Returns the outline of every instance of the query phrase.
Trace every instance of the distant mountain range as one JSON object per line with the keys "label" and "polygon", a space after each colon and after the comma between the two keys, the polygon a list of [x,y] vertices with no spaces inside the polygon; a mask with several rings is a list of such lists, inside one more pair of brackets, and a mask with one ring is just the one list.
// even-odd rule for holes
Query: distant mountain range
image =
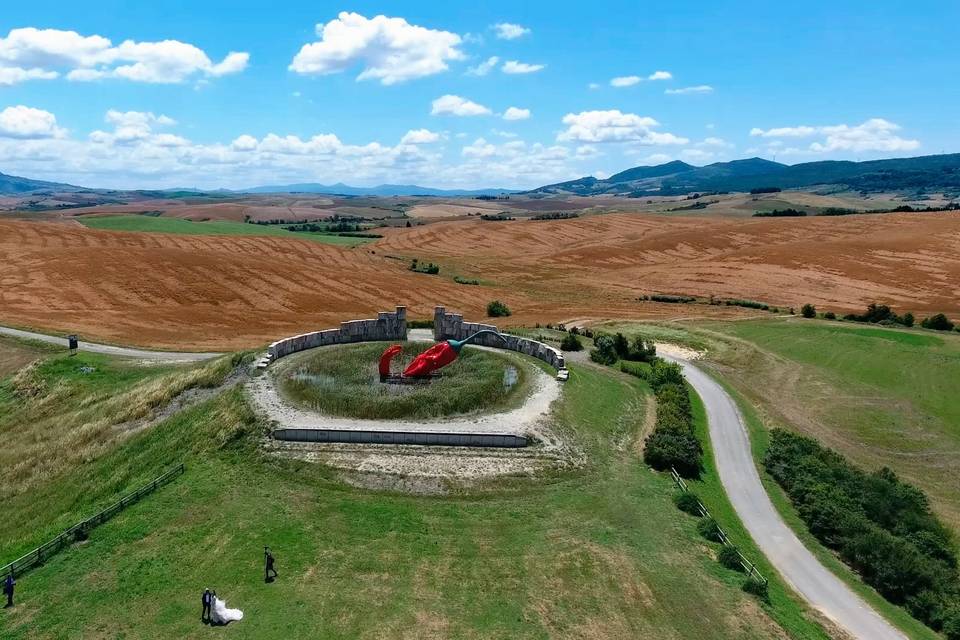
{"label": "distant mountain range", "polygon": [[67,184],[43,181],[8,175],[0,173],[0,194],[14,194],[29,193],[35,191],[49,190],[56,191],[73,191],[82,190],[82,188]]}
{"label": "distant mountain range", "polygon": [[401,185],[385,184],[373,187],[355,187],[339,183],[331,185],[326,185],[314,183],[303,183],[278,186],[260,186],[240,191],[246,193],[316,193],[334,195],[365,196],[444,196],[448,197],[463,196],[475,196],[488,195],[493,196],[505,193],[516,193],[518,190],[504,189],[448,190],[423,187],[416,185]]}
{"label": "distant mountain range", "polygon": [[788,165],[757,158],[715,163],[702,167],[696,167],[681,161],[674,161],[659,165],[634,167],[603,179],[588,177],[544,186],[526,193],[566,195],[624,195],[636,197],[656,195],[677,195],[693,192],[744,191],[761,188],[799,188],[820,185],[841,185],[856,190],[877,192],[922,189],[960,190],[960,154],[939,155],[858,162],[846,161],[822,161]]}
{"label": "distant mountain range", "polygon": [[[409,196],[470,197],[517,193],[549,195],[622,195],[634,197],[657,195],[678,195],[694,192],[748,191],[765,188],[801,188],[822,185],[839,185],[850,189],[871,192],[917,190],[939,190],[960,193],[960,153],[857,162],[845,161],[821,161],[790,165],[754,158],[714,163],[700,168],[678,160],[655,166],[637,166],[603,179],[590,176],[545,186],[526,192],[508,189],[445,190],[419,186],[386,184],[373,187],[354,187],[340,183],[331,185],[313,183],[261,186],[243,190],[189,191],[199,193],[312,193],[352,196]],[[0,194],[26,194],[38,191],[89,191],[83,187],[0,174]],[[178,190],[153,190],[155,194],[172,193]]]}

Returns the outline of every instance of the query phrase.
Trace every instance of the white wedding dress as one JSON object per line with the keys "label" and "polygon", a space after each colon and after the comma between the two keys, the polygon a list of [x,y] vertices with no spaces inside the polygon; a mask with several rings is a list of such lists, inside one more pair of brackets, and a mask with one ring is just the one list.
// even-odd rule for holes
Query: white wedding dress
{"label": "white wedding dress", "polygon": [[243,616],[243,612],[238,609],[229,609],[224,601],[215,596],[213,603],[211,614],[212,621],[216,624],[226,624],[230,622],[242,620]]}

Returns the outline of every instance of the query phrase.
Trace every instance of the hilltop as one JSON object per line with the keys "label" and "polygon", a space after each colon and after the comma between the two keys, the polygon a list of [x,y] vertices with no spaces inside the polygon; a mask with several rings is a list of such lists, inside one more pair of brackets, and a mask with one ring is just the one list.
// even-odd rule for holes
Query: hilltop
{"label": "hilltop", "polygon": [[659,165],[633,167],[604,179],[589,177],[544,186],[529,192],[536,194],[567,195],[624,195],[638,197],[652,195],[674,195],[696,191],[746,191],[759,188],[800,188],[821,185],[840,185],[859,191],[891,191],[915,189],[960,190],[960,154],[939,155],[858,162],[846,161],[820,161],[790,165],[774,162],[757,157],[696,167],[680,161],[674,161]]}
{"label": "hilltop", "polygon": [[67,184],[53,182],[43,181],[0,173],[0,194],[13,194],[26,193],[43,190],[50,191],[71,191],[82,190],[82,188]]}

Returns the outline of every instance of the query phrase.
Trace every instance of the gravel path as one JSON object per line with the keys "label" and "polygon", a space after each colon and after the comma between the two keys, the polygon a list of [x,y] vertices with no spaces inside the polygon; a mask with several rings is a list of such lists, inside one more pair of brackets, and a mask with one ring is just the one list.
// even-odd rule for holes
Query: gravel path
{"label": "gravel path", "polygon": [[720,385],[690,361],[661,352],[663,357],[682,364],[686,378],[702,399],[706,408],[710,435],[720,479],[737,513],[754,540],[769,560],[790,585],[813,607],[854,637],[863,640],[906,640],[905,636],[886,621],[838,578],[821,564],[782,520],[764,489],[752,456],[748,433],[742,417],[734,401]]}
{"label": "gravel path", "polygon": [[[178,363],[195,362],[210,359],[223,354],[219,353],[202,353],[155,351],[80,341],[78,345],[80,351],[88,352],[160,363]],[[0,334],[21,339],[33,340],[67,347],[67,340],[63,337],[50,335],[0,326]]]}

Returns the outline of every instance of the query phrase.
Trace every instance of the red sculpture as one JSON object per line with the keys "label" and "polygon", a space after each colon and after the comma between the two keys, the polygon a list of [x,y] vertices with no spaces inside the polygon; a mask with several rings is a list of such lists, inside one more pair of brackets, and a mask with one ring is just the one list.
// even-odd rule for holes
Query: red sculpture
{"label": "red sculpture", "polygon": [[[436,344],[417,356],[402,372],[400,378],[427,378],[440,369],[456,360],[463,346],[469,343],[482,334],[487,333],[495,335],[504,340],[503,336],[496,331],[488,330],[482,330],[463,340],[447,340]],[[394,345],[385,350],[381,357],[379,370],[382,382],[390,376],[390,360],[403,349],[398,345]]]}

